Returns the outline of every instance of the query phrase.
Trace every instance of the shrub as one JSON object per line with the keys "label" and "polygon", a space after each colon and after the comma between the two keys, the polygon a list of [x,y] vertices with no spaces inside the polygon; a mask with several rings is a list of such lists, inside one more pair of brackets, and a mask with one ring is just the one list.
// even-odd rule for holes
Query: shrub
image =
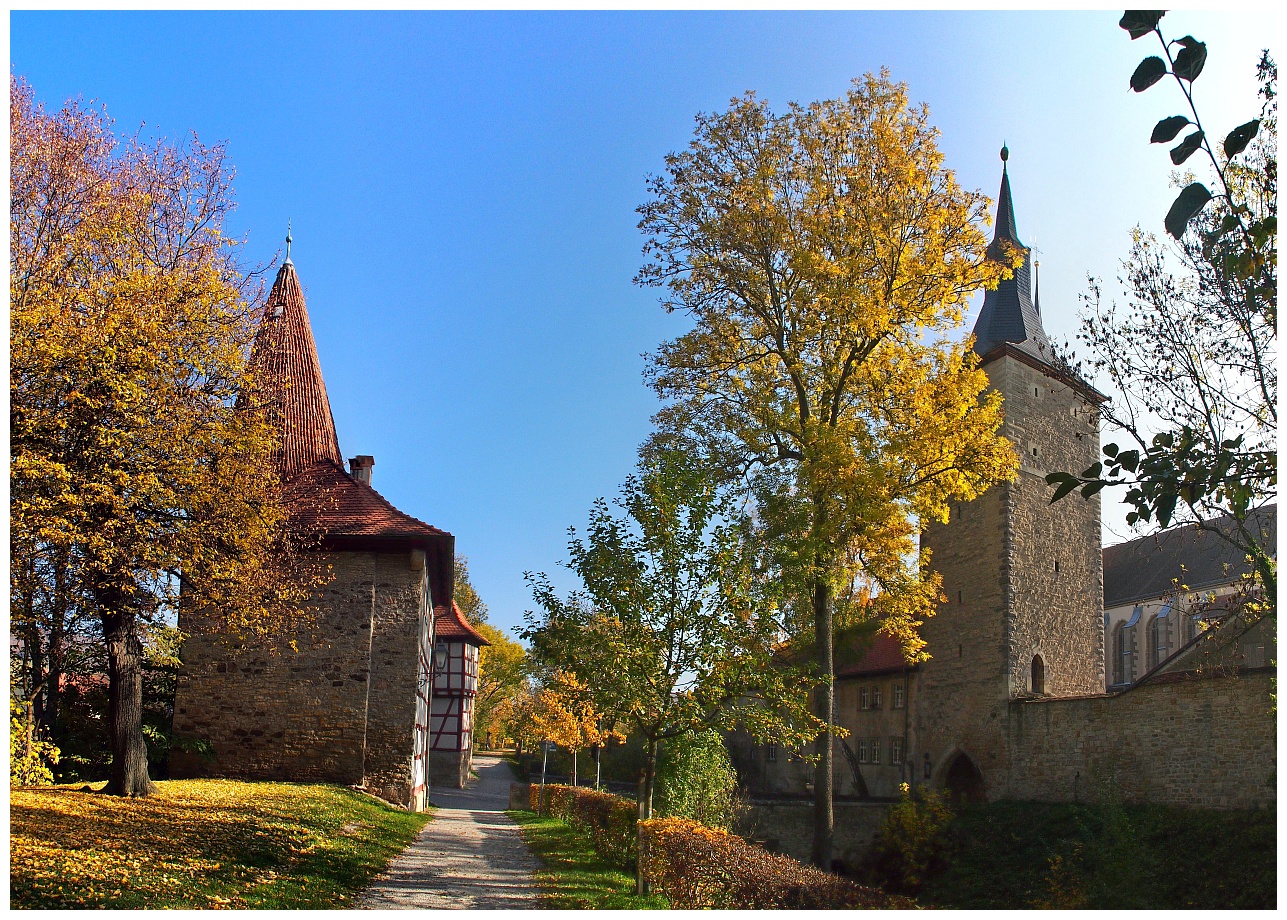
{"label": "shrub", "polygon": [[662,818],[640,823],[640,848],[643,872],[655,891],[665,896],[673,909],[804,909],[909,908],[917,906],[911,900],[882,892],[802,864],[786,856],[772,854],[728,832],[704,826],[687,818]]}
{"label": "shrub", "polygon": [[710,827],[731,830],[743,808],[737,785],[737,776],[731,763],[723,737],[718,731],[709,730],[678,738],[664,747],[658,774],[660,793],[659,812],[661,816],[689,818]]}
{"label": "shrub", "polygon": [[527,810],[563,820],[571,826],[586,831],[600,857],[609,863],[625,871],[633,871],[636,859],[636,838],[637,806],[634,801],[594,789],[554,784],[544,785],[532,784],[527,787]]}
{"label": "shrub", "polygon": [[26,706],[11,697],[10,745],[11,749],[11,786],[22,787],[53,785],[52,766],[58,763],[60,754],[59,748],[52,743],[33,736],[29,746],[27,742],[30,726]]}
{"label": "shrub", "polygon": [[904,782],[901,786],[900,802],[891,807],[874,843],[870,859],[868,876],[885,888],[907,894],[920,892],[928,877],[944,868],[949,842],[949,826],[955,816],[943,792],[920,786],[912,793]]}

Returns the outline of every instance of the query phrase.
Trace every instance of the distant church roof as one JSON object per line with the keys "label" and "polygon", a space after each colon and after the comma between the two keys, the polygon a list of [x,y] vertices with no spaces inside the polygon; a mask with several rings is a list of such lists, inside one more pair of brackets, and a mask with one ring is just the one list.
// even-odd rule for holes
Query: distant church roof
{"label": "distant church roof", "polygon": [[435,602],[451,602],[454,537],[400,511],[367,484],[350,476],[345,470],[311,326],[295,265],[288,258],[279,270],[262,315],[251,353],[252,388],[240,404],[265,406],[282,437],[273,458],[291,514],[292,524],[306,533],[319,535],[327,548],[363,550],[431,549],[431,588]]}
{"label": "distant church roof", "polygon": [[[1244,554],[1215,534],[1186,525],[1103,549],[1104,608],[1110,609],[1146,599],[1162,597],[1173,590],[1172,580],[1176,580],[1196,591],[1232,582],[1250,570]],[[1260,535],[1269,554],[1276,557],[1276,505],[1268,505],[1254,512],[1248,519],[1249,528]],[[1206,523],[1223,530],[1232,527],[1230,518],[1219,518]]]}
{"label": "distant church roof", "polygon": [[974,328],[975,350],[982,357],[1007,343],[1048,365],[1052,358],[1050,343],[1041,321],[1039,302],[1034,298],[1031,257],[1031,250],[1022,243],[1018,237],[1007,165],[1009,149],[1002,147],[1003,170],[993,239],[988,249],[989,257],[999,260],[1004,258],[1007,249],[1016,248],[1022,253],[1023,263],[1009,279],[1001,281],[996,290],[986,290],[984,303]]}

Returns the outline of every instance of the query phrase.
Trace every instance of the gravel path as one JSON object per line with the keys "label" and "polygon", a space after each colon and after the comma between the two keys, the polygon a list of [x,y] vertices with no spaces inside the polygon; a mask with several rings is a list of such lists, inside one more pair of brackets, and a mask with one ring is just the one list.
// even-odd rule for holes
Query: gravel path
{"label": "gravel path", "polygon": [[512,775],[508,764],[496,757],[476,756],[473,765],[479,776],[466,790],[434,789],[431,796],[436,807],[434,817],[408,848],[364,891],[358,906],[367,909],[516,909],[537,907],[537,895],[532,873],[540,866],[521,838],[518,827],[505,814]]}

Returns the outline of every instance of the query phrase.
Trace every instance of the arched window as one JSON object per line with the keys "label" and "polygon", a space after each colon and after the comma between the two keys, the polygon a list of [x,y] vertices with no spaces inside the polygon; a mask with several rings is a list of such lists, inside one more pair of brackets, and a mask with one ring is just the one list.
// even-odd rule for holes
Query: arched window
{"label": "arched window", "polygon": [[1123,635],[1121,660],[1123,669],[1122,682],[1129,683],[1135,680],[1137,673],[1137,632],[1139,623],[1143,610],[1142,605],[1136,605],[1133,610],[1131,616],[1123,626]]}
{"label": "arched window", "polygon": [[1128,670],[1128,654],[1125,644],[1125,627],[1124,622],[1119,621],[1113,630],[1112,679],[1114,685],[1126,683]]}
{"label": "arched window", "polygon": [[1043,658],[1039,655],[1035,655],[1032,660],[1031,667],[1031,692],[1035,694],[1045,694],[1045,672]]}
{"label": "arched window", "polygon": [[1163,624],[1160,620],[1155,616],[1149,620],[1147,634],[1147,671],[1156,667],[1158,663],[1159,629]]}

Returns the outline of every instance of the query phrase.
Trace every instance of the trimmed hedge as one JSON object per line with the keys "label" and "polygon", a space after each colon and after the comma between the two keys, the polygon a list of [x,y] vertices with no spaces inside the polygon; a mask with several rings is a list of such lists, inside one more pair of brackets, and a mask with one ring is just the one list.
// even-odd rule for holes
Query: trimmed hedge
{"label": "trimmed hedge", "polygon": [[[636,840],[637,806],[634,801],[595,789],[554,784],[530,784],[526,792],[526,810],[560,819],[572,826],[587,832],[599,856],[609,863],[625,871],[634,872],[637,844]],[[511,803],[524,797],[521,792],[511,793]]]}
{"label": "trimmed hedge", "polygon": [[914,901],[867,887],[805,865],[783,855],[772,854],[726,831],[713,829],[684,818],[664,818],[639,823],[643,872],[655,890],[665,896],[673,909],[905,909],[918,907]]}

